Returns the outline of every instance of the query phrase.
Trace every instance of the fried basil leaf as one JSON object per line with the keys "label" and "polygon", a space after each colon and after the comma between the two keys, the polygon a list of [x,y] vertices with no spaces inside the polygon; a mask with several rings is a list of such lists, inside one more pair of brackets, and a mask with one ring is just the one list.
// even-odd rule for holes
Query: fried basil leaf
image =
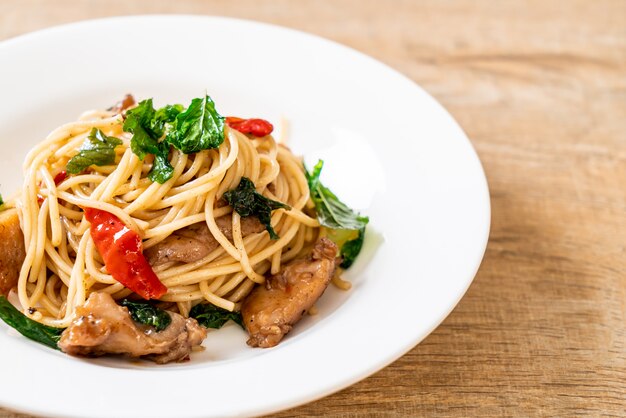
{"label": "fried basil leaf", "polygon": [[78,174],[90,166],[95,165],[101,166],[113,164],[115,161],[115,147],[122,144],[121,140],[115,137],[106,136],[102,131],[96,128],[92,128],[92,130],[79,149],[78,153],[67,162],[66,171],[71,174]]}
{"label": "fried basil leaf", "polygon": [[161,108],[156,111],[150,125],[153,132],[160,137],[165,133],[166,124],[174,122],[178,114],[182,113],[184,109],[183,105],[178,104],[173,105],[167,105]]}
{"label": "fried basil leaf", "polygon": [[214,101],[207,95],[203,98],[194,98],[186,110],[178,114],[166,138],[169,143],[186,154],[195,153],[200,151],[219,147],[224,142],[224,118],[216,111]]}
{"label": "fried basil leaf", "polygon": [[323,161],[320,160],[314,167],[311,173],[306,172],[306,176],[308,181],[311,197],[315,205],[318,219],[322,225],[332,229],[338,229],[359,230],[365,227],[369,220],[367,217],[360,216],[346,205],[334,194],[320,182],[320,176],[323,165]]}
{"label": "fried basil leaf", "polygon": [[172,320],[170,314],[166,311],[156,307],[148,302],[141,302],[131,301],[127,299],[123,299],[120,304],[128,309],[131,316],[134,321],[141,324],[152,326],[158,331],[161,331],[167,328],[170,324]]}
{"label": "fried basil leaf", "polygon": [[206,328],[220,329],[228,320],[232,320],[243,328],[244,328],[242,316],[240,312],[232,312],[215,306],[211,304],[198,304],[191,309],[190,313],[190,317],[195,318],[198,322],[198,323]]}
{"label": "fried basil leaf", "polygon": [[124,131],[134,133],[140,127],[148,136],[157,140],[163,135],[162,129],[164,125],[155,121],[157,111],[154,108],[152,98],[139,102],[137,106],[127,111],[125,120],[123,126]]}
{"label": "fried basil leaf", "polygon": [[159,139],[163,135],[166,123],[175,117],[174,113],[183,106],[177,105],[171,106],[169,110],[160,109],[158,112],[153,108],[152,99],[141,101],[137,107],[129,110],[126,115],[126,119],[123,126],[124,131],[134,133],[131,142],[131,149],[140,159],[144,159],[148,154],[153,154],[155,157],[153,165],[148,177],[153,181],[163,184],[170,179],[173,173],[173,168],[169,160],[169,154],[170,146],[165,142],[160,142]]}
{"label": "fried basil leaf", "polygon": [[7,324],[24,336],[32,340],[45,345],[54,349],[59,349],[57,344],[64,329],[47,326],[39,323],[27,317],[14,307],[4,296],[0,296],[0,318]]}
{"label": "fried basil leaf", "polygon": [[339,266],[347,270],[353,264],[356,258],[359,254],[362,248],[364,240],[365,230],[365,226],[359,230],[357,238],[350,240],[343,244],[340,251],[340,255],[343,261]]}
{"label": "fried basil leaf", "polygon": [[155,156],[152,168],[148,174],[149,179],[160,184],[164,183],[171,178],[174,170],[169,160],[169,145],[163,142],[159,143],[159,151],[155,155]]}
{"label": "fried basil leaf", "polygon": [[[315,205],[318,220],[320,224],[333,231],[329,234],[329,238],[337,243],[340,248],[340,254],[343,259],[341,267],[346,268],[350,267],[358,255],[362,247],[363,243],[366,225],[370,222],[368,217],[360,216],[338,199],[338,197],[320,182],[320,176],[323,165],[323,161],[320,160],[314,167],[311,173],[305,170],[306,175],[310,190],[311,198]],[[349,235],[355,235],[354,231],[358,231],[355,237]]]}
{"label": "fried basil leaf", "polygon": [[257,192],[254,183],[246,177],[242,177],[240,182],[237,188],[226,192],[223,196],[238,214],[243,217],[256,216],[265,227],[270,235],[271,239],[278,239],[279,237],[271,226],[271,212],[276,209],[283,208],[288,210],[291,209],[287,204],[272,200],[264,196]]}

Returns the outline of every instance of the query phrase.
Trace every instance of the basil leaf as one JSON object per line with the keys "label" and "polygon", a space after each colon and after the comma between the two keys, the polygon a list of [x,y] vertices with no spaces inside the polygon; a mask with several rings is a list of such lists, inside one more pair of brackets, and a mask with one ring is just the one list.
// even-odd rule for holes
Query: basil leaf
{"label": "basil leaf", "polygon": [[276,209],[283,208],[289,210],[289,206],[283,203],[269,199],[257,192],[254,183],[246,177],[242,177],[240,182],[237,188],[226,192],[223,196],[238,214],[243,217],[252,216],[257,216],[260,222],[265,225],[266,229],[270,235],[271,239],[278,239],[279,237],[271,226],[271,211]]}
{"label": "basil leaf", "polygon": [[151,98],[140,102],[136,108],[131,109],[127,112],[126,119],[123,126],[124,131],[134,133],[130,143],[132,151],[141,159],[145,159],[146,155],[151,154],[155,155],[153,166],[148,176],[151,180],[162,184],[170,179],[174,170],[169,161],[169,154],[170,146],[165,142],[159,142],[159,138],[164,135],[165,123],[173,119],[182,106],[178,105],[171,106],[167,109],[163,108],[156,112],[153,107]]}
{"label": "basil leaf", "polygon": [[[320,160],[314,167],[310,174],[306,169],[305,172],[310,190],[311,198],[315,205],[318,220],[320,224],[332,230],[329,234],[328,237],[340,246],[340,254],[343,259],[341,267],[346,268],[350,267],[362,249],[366,225],[368,224],[370,218],[362,216],[356,213],[346,205],[333,193],[320,182],[320,177],[324,162]],[[358,231],[357,237],[353,238],[350,231]]]}
{"label": "basil leaf", "polygon": [[161,108],[154,113],[154,117],[151,121],[150,125],[152,132],[160,138],[165,132],[166,124],[174,122],[178,114],[182,113],[184,109],[183,105],[178,104],[173,105],[166,105],[165,107]]}
{"label": "basil leaf", "polygon": [[308,182],[312,200],[315,204],[318,220],[322,225],[332,229],[338,229],[359,230],[363,228],[367,225],[369,218],[358,215],[346,205],[334,194],[320,182],[320,176],[323,165],[323,161],[319,160],[311,173],[305,172]]}
{"label": "basil leaf", "polygon": [[214,101],[206,94],[204,98],[194,98],[186,110],[177,115],[171,130],[166,137],[167,142],[186,154],[195,153],[207,149],[217,148],[224,142],[224,118],[216,111]]}
{"label": "basil leaf", "polygon": [[171,323],[171,316],[167,311],[160,309],[149,303],[145,302],[137,302],[123,299],[120,304],[128,309],[133,320],[138,323],[155,327],[156,331],[161,331],[167,328]]}
{"label": "basil leaf", "polygon": [[159,151],[155,155],[155,157],[152,168],[148,174],[149,179],[160,184],[164,183],[171,178],[174,170],[169,160],[169,145],[163,142],[159,144]]}
{"label": "basil leaf", "polygon": [[66,172],[73,174],[78,174],[87,168],[92,165],[96,165],[100,166],[113,164],[115,161],[115,147],[122,144],[121,140],[115,137],[106,136],[102,131],[93,127],[90,133],[79,149],[79,153],[70,159],[66,166]]}
{"label": "basil leaf", "polygon": [[358,237],[343,244],[340,251],[340,255],[343,260],[339,267],[347,269],[352,265],[356,258],[359,254],[362,248],[364,240],[365,230],[365,226],[359,230]]}
{"label": "basil leaf", "polygon": [[123,131],[134,133],[131,142],[131,149],[140,159],[144,159],[147,154],[155,154],[160,152],[158,140],[160,136],[155,133],[151,128],[153,118],[156,113],[152,105],[152,99],[141,101],[137,107],[127,111],[126,118],[123,125]]}
{"label": "basil leaf", "polygon": [[193,99],[186,111],[181,104],[168,105],[158,110],[154,109],[152,99],[143,100],[134,108],[127,111],[123,127],[124,131],[134,133],[131,142],[131,150],[143,160],[150,153],[155,156],[154,163],[148,177],[152,180],[162,184],[171,178],[173,171],[169,158],[170,144],[186,154],[198,152],[205,149],[217,148],[224,140],[224,118],[215,111],[215,104],[208,95],[203,98]]}
{"label": "basil leaf", "polygon": [[133,136],[130,143],[131,149],[140,159],[143,159],[149,154],[159,153],[159,142],[151,137],[144,128],[139,125],[131,130],[124,127],[125,131],[133,132]]}
{"label": "basil leaf", "polygon": [[57,344],[60,339],[61,335],[64,330],[63,328],[55,328],[41,324],[25,316],[12,305],[4,296],[0,296],[0,318],[7,324],[16,330],[25,337],[54,349],[59,349]]}
{"label": "basil leaf", "polygon": [[0,209],[4,203],[3,198],[2,200],[2,196],[0,193]]}
{"label": "basil leaf", "polygon": [[123,131],[134,133],[139,127],[151,138],[158,140],[163,133],[159,134],[158,129],[153,129],[156,110],[154,109],[152,100],[151,98],[139,102],[135,108],[129,109],[126,113],[126,118],[123,125]]}
{"label": "basil leaf", "polygon": [[195,318],[198,322],[198,323],[206,328],[220,329],[228,320],[232,320],[243,328],[244,328],[242,316],[240,312],[232,312],[215,306],[211,304],[198,304],[193,307],[190,312],[190,317]]}

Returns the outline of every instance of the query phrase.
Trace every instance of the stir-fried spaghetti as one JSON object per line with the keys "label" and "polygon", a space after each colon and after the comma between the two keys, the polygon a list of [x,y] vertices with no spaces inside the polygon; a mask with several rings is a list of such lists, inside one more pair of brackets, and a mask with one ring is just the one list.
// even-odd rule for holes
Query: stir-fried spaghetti
{"label": "stir-fried spaghetti", "polygon": [[[191,263],[169,262],[153,268],[168,291],[159,300],[177,303],[178,311],[185,316],[194,304],[203,300],[232,311],[257,283],[262,283],[266,272],[278,273],[282,264],[297,257],[320,234],[319,221],[303,212],[309,202],[309,189],[301,160],[269,135],[257,139],[224,125],[224,141],[219,147],[186,154],[172,147],[169,157],[173,171],[170,179],[161,184],[148,178],[152,165],[152,155],[141,160],[132,150],[130,133],[123,130],[123,115],[114,111],[92,111],[82,115],[79,120],[59,127],[29,153],[24,163],[24,184],[21,193],[6,204],[17,207],[25,240],[26,256],[19,277],[17,292],[26,314],[37,321],[55,327],[67,327],[74,317],[75,309],[83,304],[90,293],[96,291],[109,293],[117,300],[133,293],[109,274],[89,232],[90,224],[85,218],[83,209],[94,208],[113,214],[130,229],[138,233],[146,250],[161,242],[174,232],[189,225],[204,222],[220,245],[201,259]],[[250,179],[258,192],[267,198],[287,204],[291,208],[274,210],[270,222],[279,239],[271,239],[267,231],[242,236],[240,215],[222,200],[224,193],[237,187],[243,177]],[[115,148],[114,163],[100,166],[93,165],[76,175],[64,176],[66,165],[95,128],[107,136],[118,138],[123,143]],[[232,215],[232,243],[216,225],[216,218]]]}

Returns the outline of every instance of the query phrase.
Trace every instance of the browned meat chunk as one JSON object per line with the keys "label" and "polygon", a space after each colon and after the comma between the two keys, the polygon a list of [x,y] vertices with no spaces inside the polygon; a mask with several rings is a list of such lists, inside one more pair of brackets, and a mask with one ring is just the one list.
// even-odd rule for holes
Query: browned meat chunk
{"label": "browned meat chunk", "polygon": [[193,346],[199,346],[206,337],[207,333],[193,318],[186,319],[178,314],[169,312],[172,320],[171,324],[162,331],[158,332],[151,327],[137,324],[131,318],[127,308],[117,305],[111,296],[106,293],[95,292],[91,294],[83,306],[76,309],[77,317],[68,328],[64,331],[58,344],[62,351],[72,355],[79,355],[98,356],[106,354],[121,354],[133,357],[144,357],[160,364],[187,359]]}
{"label": "browned meat chunk", "polygon": [[133,106],[136,103],[134,97],[130,94],[126,94],[121,101],[117,102],[114,106],[112,106],[109,110],[114,112],[118,114]]}
{"label": "browned meat chunk", "polygon": [[[201,259],[217,248],[220,245],[210,232],[205,222],[200,222],[181,229],[177,231],[159,243],[152,247],[145,250],[144,254],[147,258],[150,264],[154,266],[173,261],[188,263],[192,263]],[[241,224],[242,234],[244,237],[253,233],[263,232],[265,228],[256,217],[252,217],[241,218]],[[232,218],[230,214],[216,219],[217,225],[222,233],[230,240],[232,240]]]}
{"label": "browned meat chunk", "polygon": [[24,237],[20,227],[18,214],[15,209],[0,211],[0,295],[6,295],[12,288],[16,286],[19,276],[20,270],[25,258]]}
{"label": "browned meat chunk", "polygon": [[269,278],[263,286],[257,286],[244,301],[241,310],[245,326],[250,336],[247,342],[249,346],[266,348],[276,346],[283,337],[302,316],[316,302],[326,289],[334,273],[337,250],[336,244],[325,238],[321,238],[315,245],[310,256],[306,258],[296,260],[285,266],[282,272]]}

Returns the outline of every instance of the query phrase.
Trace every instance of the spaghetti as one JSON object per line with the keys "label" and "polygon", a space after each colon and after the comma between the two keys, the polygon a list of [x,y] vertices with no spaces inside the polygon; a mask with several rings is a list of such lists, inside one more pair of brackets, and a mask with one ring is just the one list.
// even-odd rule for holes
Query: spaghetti
{"label": "spaghetti", "polygon": [[[89,231],[90,225],[81,209],[90,208],[102,210],[114,215],[129,229],[137,232],[143,241],[143,248],[148,249],[160,243],[177,230],[203,222],[220,245],[201,259],[190,263],[166,262],[153,268],[168,292],[158,300],[171,303],[185,317],[195,304],[207,302],[230,311],[238,310],[241,302],[256,284],[264,282],[266,273],[278,273],[284,264],[302,255],[321,234],[320,222],[307,214],[313,206],[302,161],[268,135],[261,138],[251,137],[225,125],[223,143],[217,148],[186,154],[174,148],[168,154],[173,171],[171,177],[162,184],[148,178],[155,157],[149,154],[143,161],[131,149],[131,134],[123,131],[123,114],[110,110],[86,112],[77,121],[60,126],[28,153],[23,166],[24,182],[21,193],[6,203],[7,207],[17,207],[25,242],[26,257],[19,275],[17,294],[26,315],[40,323],[59,328],[67,327],[75,317],[76,308],[84,304],[91,292],[104,292],[119,300],[133,293],[109,274]],[[279,237],[273,240],[267,232],[242,235],[241,216],[221,200],[224,193],[237,187],[243,177],[250,179],[258,192],[267,198],[287,204],[291,208],[273,210],[270,223]],[[93,165],[76,175],[64,177],[63,170],[94,128],[123,142],[115,148],[114,163],[100,166]],[[232,217],[232,242],[218,227],[216,219],[225,216]]]}

